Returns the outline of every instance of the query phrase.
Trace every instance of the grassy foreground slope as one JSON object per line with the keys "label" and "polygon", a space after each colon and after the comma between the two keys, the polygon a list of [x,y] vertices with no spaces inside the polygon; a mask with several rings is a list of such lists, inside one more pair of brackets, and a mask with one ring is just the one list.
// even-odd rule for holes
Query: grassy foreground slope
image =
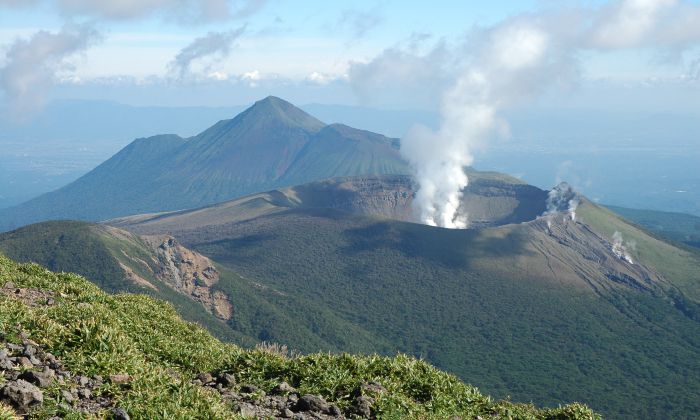
{"label": "grassy foreground slope", "polygon": [[[180,320],[172,306],[143,295],[124,294],[108,295],[86,280],[74,274],[54,273],[34,264],[17,264],[0,255],[0,283],[13,283],[11,290],[53,292],[55,302],[27,301],[16,297],[14,292],[0,293],[0,333],[4,341],[21,342],[20,334],[29,337],[58,357],[66,367],[76,374],[109,376],[117,374],[128,374],[133,376],[129,386],[119,386],[109,381],[97,391],[110,396],[113,405],[125,408],[132,418],[231,418],[237,415],[236,407],[224,402],[219,395],[193,383],[192,379],[201,372],[229,372],[235,376],[238,384],[253,384],[268,392],[283,380],[290,383],[303,393],[319,394],[342,408],[347,406],[347,396],[360,385],[373,381],[379,381],[388,391],[376,398],[373,409],[379,418],[445,418],[456,415],[468,418],[494,415],[499,418],[590,419],[598,417],[584,406],[575,404],[555,409],[539,410],[532,406],[492,400],[457,379],[422,362],[405,356],[386,357],[318,354],[298,357],[287,357],[264,350],[244,350],[236,346],[221,343],[199,326]],[[79,418],[80,414],[61,402],[61,384],[57,383],[45,390],[44,403],[31,414],[36,418],[48,418],[57,415]]]}

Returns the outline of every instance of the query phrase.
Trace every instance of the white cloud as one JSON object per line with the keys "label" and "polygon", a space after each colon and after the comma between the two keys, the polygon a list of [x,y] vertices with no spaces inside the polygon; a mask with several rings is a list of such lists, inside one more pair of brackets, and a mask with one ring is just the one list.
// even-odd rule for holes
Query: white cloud
{"label": "white cloud", "polygon": [[240,76],[240,80],[241,80],[247,83],[249,87],[256,87],[258,86],[258,82],[260,82],[263,78],[260,71],[258,70],[254,70],[249,72],[244,73]]}
{"label": "white cloud", "polygon": [[319,85],[325,85],[341,80],[347,80],[347,75],[343,74],[341,75],[337,75],[326,73],[314,71],[308,75],[305,79],[308,82]]}
{"label": "white cloud", "polygon": [[218,81],[224,81],[229,79],[229,75],[224,72],[216,71],[209,74],[208,75],[209,78]]}
{"label": "white cloud", "polygon": [[594,22],[589,38],[591,47],[603,49],[614,49],[663,46],[676,48],[700,41],[700,7],[693,3],[676,0],[626,0],[614,2],[598,11],[594,18]]}
{"label": "white cloud", "polygon": [[9,100],[14,116],[20,118],[25,118],[28,114],[43,106],[47,92],[54,84],[61,73],[71,68],[68,59],[72,56],[83,51],[100,38],[99,33],[90,26],[82,25],[65,25],[60,32],[54,33],[46,31],[38,31],[28,39],[20,39],[11,44],[7,52],[4,66],[0,70],[0,87]]}
{"label": "white cloud", "polygon": [[[188,45],[180,50],[179,52],[169,65],[170,70],[175,73],[181,80],[191,74],[191,67],[194,62],[202,61],[203,59],[216,60],[220,60],[229,56],[233,43],[245,32],[245,26],[226,32],[211,32],[204,36],[195,39]],[[211,66],[210,62],[207,67]]]}
{"label": "white cloud", "polygon": [[40,3],[50,4],[62,13],[70,17],[81,16],[112,20],[123,20],[141,18],[157,15],[185,23],[196,23],[245,18],[256,12],[266,4],[267,0],[124,0],[0,0],[0,7],[30,7]]}
{"label": "white cloud", "polygon": [[348,80],[355,93],[365,102],[379,102],[383,101],[400,102],[410,98],[412,103],[419,103],[423,105],[434,105],[440,101],[435,95],[445,89],[454,76],[456,70],[451,59],[453,51],[441,40],[434,45],[425,49],[425,44],[429,37],[422,35],[414,35],[405,43],[401,43],[386,49],[369,61],[350,61],[347,72]]}

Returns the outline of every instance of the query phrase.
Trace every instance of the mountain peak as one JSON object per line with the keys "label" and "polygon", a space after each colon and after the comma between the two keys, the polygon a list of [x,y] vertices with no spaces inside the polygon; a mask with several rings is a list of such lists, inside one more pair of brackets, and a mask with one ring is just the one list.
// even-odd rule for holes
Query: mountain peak
{"label": "mountain peak", "polygon": [[245,111],[241,115],[259,120],[275,119],[283,121],[287,124],[300,127],[311,132],[316,132],[323,128],[325,124],[319,120],[289,102],[274,96],[269,96],[257,101]]}

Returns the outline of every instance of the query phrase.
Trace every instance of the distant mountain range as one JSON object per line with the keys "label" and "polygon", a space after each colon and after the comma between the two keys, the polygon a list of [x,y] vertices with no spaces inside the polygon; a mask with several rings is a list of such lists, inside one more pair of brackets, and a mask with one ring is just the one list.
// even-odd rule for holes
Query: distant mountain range
{"label": "distant mountain range", "polygon": [[12,208],[0,210],[0,230],[6,230],[37,221],[61,219],[98,220],[131,214],[189,208],[214,203],[250,193],[332,177],[363,174],[408,173],[408,167],[398,154],[399,140],[337,124],[327,125],[289,103],[278,98],[269,97],[258,102],[231,120],[223,120],[196,136],[186,140],[176,135],[162,135],[136,140],[111,158],[71,184]]}
{"label": "distant mountain range", "polygon": [[140,291],[171,301],[187,319],[198,321],[222,338],[245,344],[272,340],[306,352],[321,350],[392,354],[399,351],[422,357],[497,396],[549,405],[574,400],[585,402],[611,418],[686,417],[700,409],[697,399],[700,352],[700,253],[668,244],[582,197],[574,221],[566,211],[544,216],[548,193],[506,175],[471,171],[463,205],[473,217],[473,230],[448,230],[406,222],[415,188],[410,178],[396,175],[345,177],[259,193],[197,209],[117,218],[100,225],[71,222],[42,223],[0,235],[0,251],[19,261],[34,260],[57,270],[78,271],[109,291]]}

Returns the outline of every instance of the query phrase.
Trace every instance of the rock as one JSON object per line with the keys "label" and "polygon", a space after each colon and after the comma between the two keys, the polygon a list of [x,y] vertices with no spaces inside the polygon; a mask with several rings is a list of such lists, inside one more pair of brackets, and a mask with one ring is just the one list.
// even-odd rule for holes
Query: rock
{"label": "rock", "polygon": [[115,407],[117,408],[112,409],[111,413],[114,420],[130,420],[130,417],[128,413],[124,408],[120,407]]}
{"label": "rock", "polygon": [[4,360],[8,358],[9,354],[8,350],[6,349],[0,349],[0,360]]}
{"label": "rock", "polygon": [[204,385],[205,384],[215,381],[214,380],[213,376],[209,373],[200,373],[197,377],[197,379],[201,381]]}
{"label": "rock", "polygon": [[13,289],[15,288],[15,284],[13,282],[9,281],[5,283],[4,288],[7,289]]}
{"label": "rock", "polygon": [[93,396],[92,395],[91,391],[87,388],[81,388],[78,390],[78,394],[81,399],[89,399]]}
{"label": "rock", "polygon": [[332,416],[339,416],[343,413],[342,412],[338,406],[334,404],[330,405],[327,411],[328,414]]}
{"label": "rock", "polygon": [[367,384],[363,386],[364,390],[370,392],[372,392],[380,394],[387,392],[386,388],[383,387],[380,383],[375,381],[372,381]]}
{"label": "rock", "polygon": [[329,408],[328,403],[321,397],[316,395],[306,394],[299,398],[299,399],[295,406],[296,411],[306,411],[323,412],[327,412]]}
{"label": "rock", "polygon": [[34,367],[34,365],[30,360],[29,358],[25,357],[21,357],[17,359],[18,364],[23,367],[26,368],[30,369]]}
{"label": "rock", "polygon": [[14,369],[14,363],[10,360],[6,358],[7,359],[0,359],[0,370],[10,370]]}
{"label": "rock", "polygon": [[243,404],[240,404],[239,409],[240,414],[244,417],[251,418],[256,418],[258,417],[254,406],[250,404],[245,403],[241,403]]}
{"label": "rock", "polygon": [[218,380],[219,383],[226,387],[230,387],[236,384],[236,379],[234,375],[230,373],[223,373],[219,375]]}
{"label": "rock", "polygon": [[371,382],[364,384],[355,389],[352,394],[353,397],[356,398],[363,395],[370,394],[382,394],[388,392],[380,383],[375,381],[371,381]]}
{"label": "rock", "polygon": [[280,411],[280,417],[285,418],[290,418],[294,416],[294,412],[288,408],[285,408]]}
{"label": "rock", "polygon": [[50,385],[55,379],[55,373],[53,370],[46,368],[43,372],[30,371],[26,371],[20,375],[20,379],[24,380],[40,387],[44,388]]}
{"label": "rock", "polygon": [[76,379],[79,385],[83,386],[83,387],[88,385],[89,382],[89,378],[81,375],[82,376],[78,376]]}
{"label": "rock", "polygon": [[20,333],[20,337],[22,337],[22,344],[25,346],[30,345],[35,347],[39,347],[39,344],[36,342],[28,338],[29,337],[29,333],[23,332],[25,333]]}
{"label": "rock", "polygon": [[13,343],[7,343],[6,346],[7,349],[14,351],[22,351],[24,347]]}
{"label": "rock", "polygon": [[363,418],[371,418],[371,406],[374,401],[372,398],[365,396],[360,396],[355,399],[356,400],[352,408],[352,413]]}
{"label": "rock", "polygon": [[32,356],[36,355],[37,351],[36,347],[35,347],[32,345],[25,345],[24,349],[23,354],[28,357],[32,357]]}
{"label": "rock", "polygon": [[51,365],[57,365],[58,361],[57,360],[53,354],[47,352],[44,356],[45,361],[47,362]]}
{"label": "rock", "polygon": [[20,411],[26,413],[33,407],[42,403],[43,403],[43,393],[38,387],[22,379],[18,379],[18,380],[7,382],[0,391],[0,396],[7,400],[16,408]]}
{"label": "rock", "polygon": [[281,382],[281,383],[274,387],[272,391],[271,392],[276,395],[283,395],[295,392],[297,390],[286,382]]}
{"label": "rock", "polygon": [[240,391],[247,394],[254,393],[258,391],[258,387],[257,387],[254,385],[248,384],[244,384],[246,385],[242,385]]}
{"label": "rock", "polygon": [[75,398],[70,392],[66,390],[62,390],[61,393],[62,398],[67,402],[70,404],[72,404],[75,399]]}
{"label": "rock", "polygon": [[115,374],[109,376],[110,380],[113,384],[116,384],[120,385],[125,384],[131,382],[133,378],[132,379],[131,375],[125,374]]}

